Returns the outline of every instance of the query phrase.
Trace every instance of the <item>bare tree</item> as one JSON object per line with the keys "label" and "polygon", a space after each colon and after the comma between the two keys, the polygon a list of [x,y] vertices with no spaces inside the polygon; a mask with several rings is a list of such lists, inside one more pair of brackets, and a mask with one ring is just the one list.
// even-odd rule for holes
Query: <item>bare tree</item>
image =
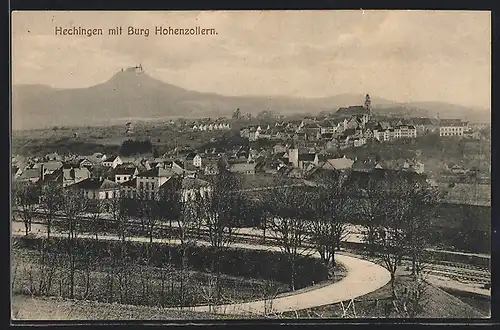
{"label": "bare tree", "polygon": [[239,216],[238,212],[241,201],[241,183],[235,174],[229,172],[222,168],[219,168],[219,175],[215,176],[210,184],[210,188],[209,193],[202,196],[200,194],[196,201],[198,205],[198,213],[203,222],[203,226],[208,233],[209,242],[213,250],[213,258],[212,271],[216,276],[216,299],[220,300],[222,292],[220,273],[220,261],[222,254],[222,250],[228,247],[231,243],[234,235],[235,225]]}
{"label": "bare tree", "polygon": [[69,279],[70,281],[70,299],[74,299],[75,279],[76,268],[78,253],[76,250],[78,243],[78,233],[80,229],[82,215],[88,210],[88,199],[86,199],[80,191],[69,188],[63,192],[63,201],[61,210],[65,218],[63,222],[63,226],[68,234],[67,247]]}
{"label": "bare tree", "polygon": [[413,273],[418,273],[423,263],[422,253],[426,246],[431,214],[428,213],[437,201],[436,193],[429,188],[424,179],[410,172],[397,172],[399,173],[387,174],[384,179],[385,183],[385,190],[382,194],[386,200],[384,212],[385,216],[379,231],[377,238],[377,242],[381,250],[381,255],[385,265],[391,274],[391,282],[394,285],[395,274],[404,257],[409,255],[412,260],[412,267]]}
{"label": "bare tree", "polygon": [[95,235],[95,240],[98,240],[98,235],[101,228],[104,223],[103,219],[101,217],[103,212],[104,206],[101,200],[99,199],[93,199],[88,201],[88,211],[90,214],[90,228],[91,232]]}
{"label": "bare tree", "polygon": [[52,224],[57,214],[61,207],[62,199],[62,186],[57,183],[58,182],[48,181],[42,187],[41,200],[42,212],[44,213],[44,217],[47,230],[47,238],[50,238]]}
{"label": "bare tree", "polygon": [[126,208],[126,201],[124,197],[120,195],[116,197],[111,199],[107,199],[105,202],[106,207],[111,215],[112,221],[116,225],[117,231],[118,236],[123,245],[125,241],[127,236],[128,224],[128,216]]}
{"label": "bare tree", "polygon": [[87,211],[90,204],[88,199],[86,199],[80,191],[71,188],[67,188],[63,191],[61,208],[61,212],[65,219],[63,220],[61,224],[63,228],[68,234],[68,238],[71,240],[76,240],[80,229],[81,221],[80,221],[84,213]]}
{"label": "bare tree", "polygon": [[221,169],[220,173],[212,179],[210,193],[206,197],[197,198],[198,208],[198,213],[202,218],[204,227],[208,233],[210,245],[217,249],[227,247],[232,241],[236,222],[239,215],[237,214],[238,204],[241,200],[240,194],[241,184],[237,177],[233,174]]}
{"label": "bare tree", "polygon": [[341,242],[345,239],[348,233],[347,231],[348,207],[348,197],[344,185],[345,180],[340,172],[332,172],[329,176],[325,177],[321,184],[312,191],[311,201],[314,217],[311,222],[311,239],[323,262],[327,265],[335,266],[335,251],[340,249]]}
{"label": "bare tree", "polygon": [[269,226],[270,233],[275,239],[281,250],[287,257],[291,267],[291,289],[295,291],[295,283],[297,272],[297,263],[300,256],[310,254],[312,249],[305,244],[309,229],[309,222],[304,219],[309,212],[309,204],[303,189],[296,187],[289,187],[279,180],[274,186],[275,188],[271,191],[267,197],[268,204],[266,208],[270,215]]}
{"label": "bare tree", "polygon": [[31,228],[32,222],[35,212],[37,208],[38,196],[38,188],[35,184],[14,181],[12,187],[13,204],[16,206],[23,221],[25,226],[25,233],[27,236]]}
{"label": "bare tree", "polygon": [[[386,202],[387,202],[384,196],[384,187],[379,177],[371,173],[369,174],[363,173],[359,174],[355,172],[351,172],[350,175],[351,180],[356,182],[354,184],[358,200],[357,206],[359,207],[362,223],[364,228],[363,237],[368,247],[370,255],[374,257],[376,250],[376,240],[385,215]],[[351,179],[354,177],[359,177],[355,179]]]}
{"label": "bare tree", "polygon": [[424,267],[425,261],[425,250],[429,244],[429,231],[432,227],[432,220],[441,203],[442,196],[437,190],[431,187],[424,181],[413,180],[404,186],[406,190],[406,202],[407,208],[405,232],[406,232],[406,241],[408,245],[408,251],[412,264],[411,271],[414,276],[419,276]]}

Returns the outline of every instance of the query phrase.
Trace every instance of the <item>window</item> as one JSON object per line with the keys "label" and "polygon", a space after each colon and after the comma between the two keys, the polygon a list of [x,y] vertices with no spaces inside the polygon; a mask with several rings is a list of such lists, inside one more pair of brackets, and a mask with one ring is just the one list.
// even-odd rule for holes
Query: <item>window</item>
{"label": "window", "polygon": [[108,192],[105,192],[105,199],[108,199]]}

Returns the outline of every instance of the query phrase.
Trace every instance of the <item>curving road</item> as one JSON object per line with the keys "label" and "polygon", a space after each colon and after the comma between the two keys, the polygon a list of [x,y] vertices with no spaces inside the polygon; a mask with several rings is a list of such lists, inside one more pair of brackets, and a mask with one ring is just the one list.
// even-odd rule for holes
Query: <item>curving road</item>
{"label": "curving road", "polygon": [[[298,291],[297,293],[275,298],[271,301],[264,300],[215,306],[209,306],[183,307],[184,310],[188,310],[228,314],[250,314],[265,315],[271,313],[276,313],[299,310],[331,304],[356,298],[374,291],[387,284],[390,280],[390,274],[384,267],[368,261],[341,254],[336,254],[336,261],[342,264],[347,270],[346,276],[339,281],[303,292]],[[281,250],[278,246],[239,243],[235,242],[231,246],[239,248],[274,251]],[[22,223],[13,223],[12,234],[16,236],[24,236]],[[33,225],[32,232],[36,235],[45,235],[45,225]],[[179,244],[180,240],[170,239],[154,239],[154,242],[173,244]],[[126,240],[149,242],[149,238],[143,237],[131,237]],[[116,236],[112,235],[100,236],[100,239],[117,240]],[[53,233],[52,236],[67,236],[60,233]],[[80,234],[79,237],[93,237],[87,234]],[[200,241],[199,245],[208,245],[208,242]],[[318,253],[312,256],[319,258]]]}
{"label": "curving road", "polygon": [[226,314],[251,314],[264,315],[306,309],[330,304],[353,299],[365,295],[378,289],[387,284],[390,280],[390,273],[384,268],[371,262],[341,254],[336,254],[336,260],[344,265],[347,270],[347,275],[340,281],[321,287],[304,292],[276,298],[271,301],[264,300],[226,305],[210,306],[200,306],[188,308],[188,310]]}

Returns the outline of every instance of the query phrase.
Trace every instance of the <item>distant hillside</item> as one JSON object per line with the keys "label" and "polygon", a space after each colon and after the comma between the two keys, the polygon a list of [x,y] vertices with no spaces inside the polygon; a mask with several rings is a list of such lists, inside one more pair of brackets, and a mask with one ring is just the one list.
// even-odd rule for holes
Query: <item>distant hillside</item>
{"label": "distant hillside", "polygon": [[[91,87],[74,89],[57,89],[42,85],[15,85],[12,91],[12,129],[23,129],[44,128],[56,126],[86,126],[115,124],[135,119],[156,119],[174,117],[209,117],[229,116],[235,108],[239,108],[244,112],[255,114],[266,109],[282,114],[303,113],[317,114],[322,111],[335,112],[338,108],[361,104],[364,100],[364,94],[342,94],[332,97],[309,99],[274,96],[228,96],[192,91],[158,80],[144,73],[123,71],[117,73],[108,81]],[[393,107],[397,103],[393,101],[372,96],[373,109]],[[462,109],[462,113],[467,113],[467,108]],[[433,102],[427,106],[435,107]],[[439,112],[444,117],[445,111]]]}

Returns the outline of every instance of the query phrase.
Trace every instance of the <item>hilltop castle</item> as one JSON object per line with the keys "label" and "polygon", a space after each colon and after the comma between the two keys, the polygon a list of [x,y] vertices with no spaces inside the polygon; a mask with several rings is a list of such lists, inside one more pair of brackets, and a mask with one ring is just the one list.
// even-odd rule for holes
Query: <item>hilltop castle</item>
{"label": "hilltop castle", "polygon": [[137,66],[130,67],[124,70],[123,68],[122,71],[129,72],[134,72],[139,74],[144,72],[144,70],[142,66],[142,64],[140,64]]}

